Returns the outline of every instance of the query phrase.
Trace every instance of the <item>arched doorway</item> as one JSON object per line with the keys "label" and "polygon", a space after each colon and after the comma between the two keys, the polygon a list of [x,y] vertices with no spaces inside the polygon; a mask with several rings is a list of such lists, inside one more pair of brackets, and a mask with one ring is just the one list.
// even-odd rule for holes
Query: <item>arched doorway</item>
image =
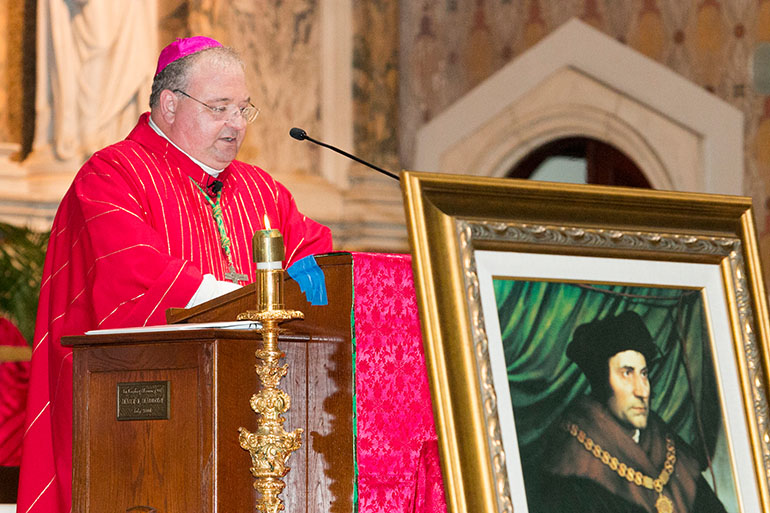
{"label": "arched doorway", "polygon": [[574,183],[583,183],[646,188],[651,188],[651,184],[631,158],[610,144],[588,137],[564,137],[552,141],[543,145],[531,152],[513,166],[506,176],[516,178]]}

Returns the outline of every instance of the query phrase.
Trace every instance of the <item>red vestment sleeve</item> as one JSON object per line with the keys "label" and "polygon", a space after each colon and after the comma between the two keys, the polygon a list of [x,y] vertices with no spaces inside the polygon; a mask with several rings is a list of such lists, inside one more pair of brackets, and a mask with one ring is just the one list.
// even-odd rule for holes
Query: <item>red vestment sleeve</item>
{"label": "red vestment sleeve", "polygon": [[[19,361],[17,362],[0,362],[0,466],[20,466],[22,437],[29,373],[29,361]],[[18,329],[12,322],[0,316],[0,345],[5,346],[23,347],[27,346],[27,342]]]}

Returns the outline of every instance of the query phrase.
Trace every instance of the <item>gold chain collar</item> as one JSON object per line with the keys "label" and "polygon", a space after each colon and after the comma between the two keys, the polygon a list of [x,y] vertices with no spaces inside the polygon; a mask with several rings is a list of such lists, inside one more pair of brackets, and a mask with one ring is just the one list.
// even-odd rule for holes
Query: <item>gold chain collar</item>
{"label": "gold chain collar", "polygon": [[676,448],[669,434],[666,434],[666,443],[667,453],[663,468],[656,480],[626,465],[597,444],[580,429],[576,424],[568,422],[565,426],[566,430],[590,453],[628,482],[657,492],[659,496],[656,502],[656,508],[659,513],[673,513],[673,503],[662,492],[674,471],[676,460]]}

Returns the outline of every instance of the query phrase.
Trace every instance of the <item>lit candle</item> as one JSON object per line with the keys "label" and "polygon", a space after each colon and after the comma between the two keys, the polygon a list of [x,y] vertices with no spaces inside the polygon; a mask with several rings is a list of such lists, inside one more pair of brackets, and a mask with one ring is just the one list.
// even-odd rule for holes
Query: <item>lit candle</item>
{"label": "lit candle", "polygon": [[254,234],[253,241],[253,257],[258,270],[269,270],[282,269],[282,263],[285,253],[283,238],[279,230],[270,228],[269,218],[265,214],[264,219],[265,229],[259,230]]}
{"label": "lit candle", "polygon": [[255,283],[256,287],[257,311],[283,310],[283,270],[282,263],[285,253],[283,238],[279,230],[271,229],[268,217],[264,215],[264,222],[265,229],[255,232],[252,242],[253,258],[257,268]]}

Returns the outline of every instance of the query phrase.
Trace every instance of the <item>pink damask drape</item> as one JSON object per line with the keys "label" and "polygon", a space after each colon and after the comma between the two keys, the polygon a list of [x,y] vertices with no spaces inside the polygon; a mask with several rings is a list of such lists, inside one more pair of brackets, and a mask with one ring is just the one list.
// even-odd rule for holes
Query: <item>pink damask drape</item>
{"label": "pink damask drape", "polygon": [[364,513],[391,513],[396,512],[445,513],[446,506],[438,456],[438,450],[413,280],[410,256],[404,255],[353,253],[355,367],[357,426],[357,453],[359,512]]}

